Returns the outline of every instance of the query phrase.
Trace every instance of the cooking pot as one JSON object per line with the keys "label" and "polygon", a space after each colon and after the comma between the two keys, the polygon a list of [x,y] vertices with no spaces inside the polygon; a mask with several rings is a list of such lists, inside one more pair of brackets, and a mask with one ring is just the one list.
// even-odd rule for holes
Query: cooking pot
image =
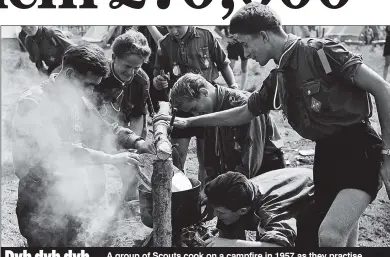
{"label": "cooking pot", "polygon": [[[171,204],[171,208],[172,212],[171,216],[172,220],[172,230],[177,231],[181,229],[192,225],[200,221],[201,221],[201,212],[200,208],[199,201],[200,188],[201,182],[196,179],[189,178],[192,185],[192,188],[188,190],[175,192],[172,193]],[[139,193],[139,197],[141,217],[143,224],[150,228],[153,228],[153,219],[152,215],[153,207],[152,192],[148,190],[142,184],[138,187]]]}

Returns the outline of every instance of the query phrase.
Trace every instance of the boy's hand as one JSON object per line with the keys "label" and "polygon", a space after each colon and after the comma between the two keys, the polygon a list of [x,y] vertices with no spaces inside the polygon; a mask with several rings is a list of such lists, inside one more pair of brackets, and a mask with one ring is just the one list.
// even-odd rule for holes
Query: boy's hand
{"label": "boy's hand", "polygon": [[166,88],[168,88],[168,80],[170,80],[170,75],[168,72],[166,75],[164,71],[160,71],[160,75],[157,76],[153,79],[153,83],[154,87],[158,90],[162,90]]}
{"label": "boy's hand", "polygon": [[154,143],[149,141],[142,141],[137,149],[139,154],[147,153],[148,154],[156,154],[156,149]]}
{"label": "boy's hand", "polygon": [[168,88],[168,80],[162,76],[160,75],[157,76],[153,79],[153,83],[154,87],[158,90],[162,90],[166,88]]}
{"label": "boy's hand", "polygon": [[115,165],[115,164],[119,164],[119,165],[127,163],[127,164],[132,165],[141,166],[141,164],[140,159],[138,154],[130,152],[121,152],[123,153],[114,154],[110,156],[109,163]]}

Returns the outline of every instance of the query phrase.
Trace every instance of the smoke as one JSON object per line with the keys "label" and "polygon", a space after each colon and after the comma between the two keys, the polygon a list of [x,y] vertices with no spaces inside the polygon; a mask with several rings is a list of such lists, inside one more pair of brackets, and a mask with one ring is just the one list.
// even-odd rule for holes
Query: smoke
{"label": "smoke", "polygon": [[[122,184],[119,170],[110,166],[89,162],[87,158],[83,158],[88,148],[109,153],[116,153],[116,136],[107,125],[103,123],[96,113],[89,111],[84,112],[86,105],[78,95],[78,90],[68,85],[49,84],[51,97],[42,101],[39,106],[32,114],[16,123],[19,136],[13,137],[14,152],[13,157],[16,171],[20,170],[27,171],[26,166],[37,167],[39,175],[49,178],[44,184],[48,190],[35,190],[31,196],[39,198],[39,204],[31,221],[33,225],[30,229],[35,228],[34,235],[43,239],[50,247],[50,243],[67,242],[66,234],[70,235],[76,239],[80,245],[89,244],[98,246],[105,233],[115,219],[116,214],[122,203]],[[42,81],[42,79],[33,68],[25,68],[24,65],[33,66],[26,59],[23,64],[3,69],[2,84],[2,91],[12,94],[13,100],[17,100],[21,92],[33,85],[31,81]],[[136,173],[130,166],[122,168],[122,174],[131,180],[135,179]],[[26,140],[22,135],[28,134],[34,134],[34,142]],[[75,149],[70,143],[83,143],[86,147]],[[115,185],[108,185],[107,181],[115,177]],[[5,67],[3,50],[2,66]],[[34,185],[30,185],[29,190],[33,190]],[[13,78],[17,73],[18,79]],[[43,170],[48,174],[42,174]],[[41,227],[45,230],[37,230]]]}

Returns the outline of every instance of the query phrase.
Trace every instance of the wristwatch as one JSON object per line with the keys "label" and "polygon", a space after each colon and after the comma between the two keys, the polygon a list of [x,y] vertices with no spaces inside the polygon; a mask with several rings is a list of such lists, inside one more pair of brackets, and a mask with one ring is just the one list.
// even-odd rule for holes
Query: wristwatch
{"label": "wristwatch", "polygon": [[384,155],[386,155],[390,156],[390,149],[384,149],[380,152]]}

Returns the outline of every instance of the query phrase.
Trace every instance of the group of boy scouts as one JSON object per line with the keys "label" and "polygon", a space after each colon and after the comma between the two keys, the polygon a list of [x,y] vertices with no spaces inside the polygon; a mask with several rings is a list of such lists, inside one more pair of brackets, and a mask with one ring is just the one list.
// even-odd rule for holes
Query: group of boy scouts
{"label": "group of boy scouts", "polygon": [[[383,183],[390,197],[390,85],[362,62],[362,56],[349,51],[341,44],[328,39],[300,38],[284,31],[275,13],[267,6],[254,2],[242,7],[230,20],[228,57],[213,34],[208,30],[192,26],[142,27],[131,28],[113,41],[111,61],[107,60],[102,49],[92,44],[74,45],[60,31],[44,27],[22,26],[27,36],[24,42],[29,54],[39,71],[49,75],[47,81],[24,92],[18,102],[13,118],[13,155],[15,171],[19,179],[18,199],[16,211],[21,234],[26,238],[29,246],[78,246],[77,237],[82,225],[77,216],[91,203],[100,199],[105,191],[104,163],[118,167],[123,183],[123,201],[137,200],[137,180],[135,174],[142,166],[140,155],[144,153],[155,154],[154,142],[148,141],[147,105],[154,122],[160,120],[172,120],[170,115],[155,115],[158,101],[168,101],[178,110],[171,136],[172,144],[177,146],[172,157],[175,166],[183,171],[190,139],[196,135],[199,166],[198,176],[203,188],[201,195],[202,201],[211,210],[207,218],[218,217],[219,236],[206,240],[208,247],[268,247],[357,246],[359,218],[376,196]],[[286,168],[283,153],[278,143],[280,136],[270,114],[270,110],[282,110],[292,128],[304,138],[316,141],[313,170],[298,168]],[[272,60],[277,64],[257,91],[250,93],[236,83],[229,58],[235,60],[239,56],[244,60],[251,58],[263,66]],[[374,96],[382,132],[381,138],[371,127],[369,119],[373,108],[370,95]],[[246,241],[245,230],[256,230],[256,241]],[[70,185],[75,196],[69,204],[68,190],[58,190],[64,185]],[[227,86],[216,84],[220,72]]]}

